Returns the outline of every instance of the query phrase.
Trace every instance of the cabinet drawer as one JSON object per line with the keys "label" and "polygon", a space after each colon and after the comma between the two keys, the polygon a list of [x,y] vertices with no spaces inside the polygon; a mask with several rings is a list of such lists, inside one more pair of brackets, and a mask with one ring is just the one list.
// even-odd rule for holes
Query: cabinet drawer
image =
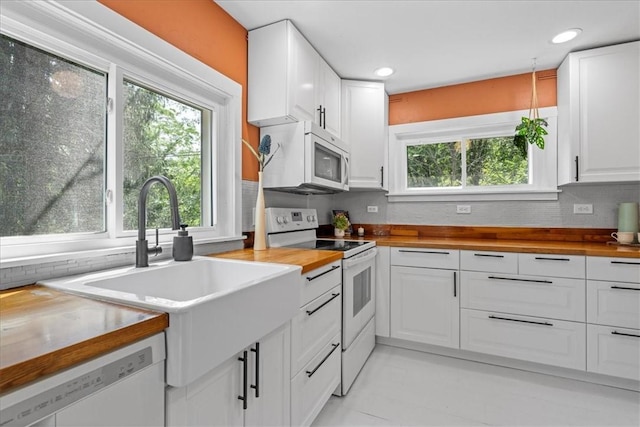
{"label": "cabinet drawer", "polygon": [[342,283],[341,259],[339,260],[316,269],[303,275],[302,282],[301,302],[300,305],[301,307],[306,305],[320,296]]}
{"label": "cabinet drawer", "polygon": [[567,320],[585,322],[585,283],[584,279],[550,278],[534,276],[524,276],[462,271],[461,276],[461,306],[467,308]]}
{"label": "cabinet drawer", "polygon": [[636,283],[640,283],[640,259],[628,258],[591,257],[590,257],[587,257],[587,279]]}
{"label": "cabinet drawer", "polygon": [[435,268],[444,269],[453,269],[457,270],[459,267],[459,250],[419,248],[392,248],[391,253],[391,265],[415,267]]}
{"label": "cabinet drawer", "polygon": [[547,254],[519,254],[518,261],[519,274],[526,275],[536,275],[556,277],[581,278],[585,278],[585,265],[586,261],[584,256],[579,256]]}
{"label": "cabinet drawer", "polygon": [[506,273],[518,274],[518,253],[474,251],[465,251],[460,252],[460,270]]}
{"label": "cabinet drawer", "polygon": [[595,325],[587,325],[587,371],[631,379],[638,381],[640,380],[640,334],[638,330],[633,330]]}
{"label": "cabinet drawer", "polygon": [[340,333],[341,327],[341,313],[342,303],[341,286],[337,286],[300,309],[299,314],[292,319],[291,359],[292,367],[292,376],[298,373],[335,335]]}
{"label": "cabinet drawer", "polygon": [[587,322],[597,324],[630,328],[640,329],[640,284],[636,284],[613,282],[595,281],[589,280],[587,283]]}
{"label": "cabinet drawer", "polygon": [[571,322],[531,317],[517,316],[505,314],[465,309],[461,309],[461,348],[467,350],[539,363],[581,370],[585,369],[586,340],[585,327],[584,323]]}
{"label": "cabinet drawer", "polygon": [[325,346],[321,350],[292,380],[291,385],[291,426],[307,426],[312,423],[341,381],[341,348],[339,333]]}

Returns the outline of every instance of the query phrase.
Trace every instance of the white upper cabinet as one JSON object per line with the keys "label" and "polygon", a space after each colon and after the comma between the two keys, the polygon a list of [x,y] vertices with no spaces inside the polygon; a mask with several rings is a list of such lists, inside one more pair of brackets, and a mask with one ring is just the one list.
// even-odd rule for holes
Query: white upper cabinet
{"label": "white upper cabinet", "polygon": [[351,146],[350,189],[387,189],[388,157],[388,96],[385,91],[383,83],[362,81],[342,80],[342,139]]}
{"label": "white upper cabinet", "polygon": [[313,121],[336,136],[340,137],[340,78],[289,20],[284,20],[249,32],[248,77],[248,122],[260,127],[301,121]]}
{"label": "white upper cabinet", "polygon": [[640,114],[640,41],[611,46],[568,54],[558,70],[558,125],[559,185],[578,182],[640,181],[640,127],[638,121]]}

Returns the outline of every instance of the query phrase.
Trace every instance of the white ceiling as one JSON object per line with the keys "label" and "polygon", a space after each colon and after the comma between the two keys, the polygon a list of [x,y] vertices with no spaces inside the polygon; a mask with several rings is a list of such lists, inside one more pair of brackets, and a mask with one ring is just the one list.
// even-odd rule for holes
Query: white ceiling
{"label": "white ceiling", "polygon": [[[446,1],[418,0],[214,0],[248,30],[289,18],[343,79],[379,80],[372,71],[381,66],[392,66],[397,72],[386,80],[387,93],[391,94],[529,72],[536,57],[536,70],[557,68],[568,52],[640,39],[640,0],[616,1],[612,0],[552,1],[534,0],[452,0]],[[553,45],[549,40],[560,31],[577,27],[584,31],[577,39],[562,45]]]}

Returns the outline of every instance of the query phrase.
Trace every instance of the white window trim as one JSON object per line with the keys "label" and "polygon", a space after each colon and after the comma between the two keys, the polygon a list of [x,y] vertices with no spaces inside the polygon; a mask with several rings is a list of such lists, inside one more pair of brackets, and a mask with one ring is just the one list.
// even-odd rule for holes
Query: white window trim
{"label": "white window trim", "polygon": [[421,142],[441,142],[449,138],[454,139],[473,137],[486,137],[503,135],[515,132],[515,127],[520,121],[522,116],[528,116],[528,110],[499,113],[389,126],[389,156],[390,168],[388,202],[459,201],[526,200],[557,200],[559,191],[557,187],[557,107],[540,108],[540,117],[548,119],[548,124],[544,150],[529,146],[529,156],[531,163],[530,175],[532,184],[505,186],[450,188],[416,189],[407,187],[406,147]]}
{"label": "white window trim", "polygon": [[[230,241],[241,239],[241,130],[242,86],[96,1],[39,1],[19,2],[4,2],[0,10],[2,33],[43,49],[106,72],[116,63],[125,76],[139,82],[153,81],[153,87],[171,94],[176,93],[174,81],[179,80],[180,93],[186,93],[205,107],[217,105],[219,128],[209,130],[218,133],[216,151],[211,154],[215,167],[211,185],[216,189],[215,199],[214,227],[190,230],[196,242]],[[82,251],[85,257],[89,251],[119,248],[126,252],[135,245],[135,233],[120,233],[116,230],[113,209],[107,217],[107,233],[90,233],[26,237],[0,237],[3,268],[6,261]],[[107,188],[116,189],[115,175],[107,170]],[[122,138],[110,131],[107,143],[110,147],[117,142],[112,138]],[[174,232],[164,234],[160,241],[170,242]]]}

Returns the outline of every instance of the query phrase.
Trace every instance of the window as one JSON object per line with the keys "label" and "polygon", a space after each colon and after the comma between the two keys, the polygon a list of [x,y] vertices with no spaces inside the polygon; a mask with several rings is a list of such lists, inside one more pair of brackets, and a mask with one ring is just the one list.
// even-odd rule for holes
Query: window
{"label": "window", "polygon": [[[3,252],[3,265],[7,259],[75,251],[133,246],[138,226],[138,194],[144,181],[154,175],[167,175],[176,186],[182,223],[188,223],[195,239],[211,241],[235,239],[240,237],[240,182],[235,177],[240,165],[241,86],[96,2],[10,2],[0,10],[3,25],[0,37],[0,95],[4,101],[0,116],[0,241]],[[163,186],[153,185],[147,200],[147,229],[161,228],[161,242],[170,242],[175,233],[171,231],[168,196]]]}
{"label": "window", "polygon": [[390,126],[390,162],[391,168],[389,201],[501,200],[511,199],[520,200],[557,199],[556,144],[556,107],[543,109],[543,113],[549,122],[549,133],[544,151],[532,146],[523,152],[513,144],[514,129],[520,118],[526,111],[503,113],[394,126]]}

